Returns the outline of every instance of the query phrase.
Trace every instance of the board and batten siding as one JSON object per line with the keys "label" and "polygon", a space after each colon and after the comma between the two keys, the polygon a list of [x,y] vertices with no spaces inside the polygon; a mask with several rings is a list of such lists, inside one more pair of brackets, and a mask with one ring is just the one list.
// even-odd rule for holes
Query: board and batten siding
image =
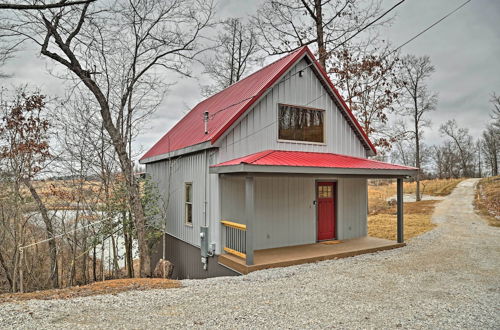
{"label": "board and batten siding", "polygon": [[248,225],[249,230],[253,230],[254,244],[254,249],[261,249],[315,243],[317,238],[316,227],[316,207],[313,202],[316,198],[315,187],[317,181],[337,181],[337,199],[336,203],[337,219],[337,239],[346,239],[367,236],[367,180],[362,178],[344,178],[300,176],[255,176],[255,219],[251,219],[248,224],[244,216],[245,184],[244,176],[222,176],[221,181],[221,191],[224,197],[221,203],[221,218]]}
{"label": "board and batten siding", "polygon": [[[310,67],[306,68],[307,63],[303,58],[285,75],[281,78],[282,82],[276,85],[259,101],[247,111],[240,121],[231,128],[216,144],[219,148],[218,162],[222,162],[269,149],[336,153],[366,158],[366,150],[325,89]],[[288,142],[278,141],[278,103],[316,108],[325,110],[325,144],[320,144],[297,142]],[[302,78],[297,72],[303,70]]]}
{"label": "board and batten siding", "polygon": [[[180,156],[171,160],[165,160],[153,163],[146,164],[146,171],[151,177],[152,181],[157,185],[160,196],[163,200],[159,203],[168,203],[166,214],[167,227],[166,232],[175,237],[198,247],[200,246],[200,226],[204,225],[205,221],[205,190],[205,176],[207,172],[206,153],[204,152],[197,153]],[[186,182],[191,182],[193,190],[192,213],[192,226],[185,224],[185,195],[184,188]],[[207,217],[207,225],[209,220]]]}
{"label": "board and batten siding", "polygon": [[367,236],[368,195],[367,179],[363,178],[344,178],[338,180],[337,190],[339,198],[337,202],[338,214],[340,218],[337,225],[337,233],[338,239],[349,239]]}

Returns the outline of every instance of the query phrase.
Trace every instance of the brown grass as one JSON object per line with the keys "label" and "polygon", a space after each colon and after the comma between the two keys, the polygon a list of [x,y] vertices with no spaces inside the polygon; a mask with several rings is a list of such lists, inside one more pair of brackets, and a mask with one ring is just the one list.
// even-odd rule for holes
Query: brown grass
{"label": "brown grass", "polygon": [[18,293],[0,294],[0,303],[20,301],[35,299],[47,300],[54,299],[65,299],[77,297],[82,297],[106,294],[115,294],[121,292],[132,290],[141,290],[160,289],[179,288],[181,285],[179,281],[175,280],[155,278],[136,278],[134,279],[121,279],[98,282],[83,286],[60,289],[55,289],[39,291],[27,293]]}
{"label": "brown grass", "polygon": [[[439,201],[433,200],[428,200],[426,201],[404,203],[404,235],[405,239],[410,239],[421,234],[433,229],[436,225],[431,222],[431,218],[435,205]],[[368,236],[377,237],[386,239],[395,240],[397,235],[396,216],[396,208],[393,206],[380,211],[375,214],[370,214],[368,218]]]}
{"label": "brown grass", "polygon": [[[425,180],[421,181],[421,194],[436,196],[444,196],[449,195],[454,188],[462,181],[466,178],[459,178],[457,179],[445,179]],[[408,194],[415,193],[416,187],[416,182],[404,182],[404,192]]]}
{"label": "brown grass", "polygon": [[485,178],[481,179],[477,186],[476,194],[475,198],[474,205],[479,214],[486,219],[491,226],[500,227],[500,176],[494,176],[496,177]]}
{"label": "brown grass", "polygon": [[[396,184],[393,182],[388,184],[382,181],[382,184],[376,185],[372,181],[368,188],[368,202],[369,206],[368,229],[368,235],[370,236],[394,240],[397,234],[396,221],[396,207],[388,202],[388,199],[396,195]],[[436,225],[431,222],[431,217],[435,206],[438,201],[433,200],[429,201],[424,201],[404,203],[404,233],[405,239],[409,239],[433,229]],[[440,180],[423,180],[420,187],[425,195],[444,196],[450,193],[462,179],[442,179]],[[413,182],[404,182],[404,194],[410,194],[415,193],[416,184]]]}

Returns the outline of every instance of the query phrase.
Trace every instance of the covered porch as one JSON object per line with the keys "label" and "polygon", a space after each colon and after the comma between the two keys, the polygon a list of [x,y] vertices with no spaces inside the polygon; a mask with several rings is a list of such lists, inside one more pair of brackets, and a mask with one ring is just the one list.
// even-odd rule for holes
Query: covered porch
{"label": "covered porch", "polygon": [[[404,246],[403,227],[403,179],[416,174],[416,169],[359,158],[333,154],[302,152],[266,151],[261,153],[212,166],[210,171],[219,175],[221,208],[221,251],[219,263],[242,274],[266,268],[280,267],[352,256]],[[384,240],[367,236],[367,209],[368,205],[367,178],[397,178],[397,241]]]}
{"label": "covered porch", "polygon": [[242,274],[247,274],[254,271],[270,268],[283,267],[333,259],[350,257],[362,254],[398,248],[407,245],[403,242],[399,243],[394,241],[371,237],[364,237],[346,240],[327,241],[310,244],[258,250],[253,251],[253,264],[247,264],[246,259],[240,256],[230,253],[226,253],[219,256],[219,263]]}

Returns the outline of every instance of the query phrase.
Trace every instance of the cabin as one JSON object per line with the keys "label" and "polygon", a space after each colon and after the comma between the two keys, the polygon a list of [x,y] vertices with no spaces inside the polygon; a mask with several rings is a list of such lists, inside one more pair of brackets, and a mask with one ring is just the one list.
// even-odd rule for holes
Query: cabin
{"label": "cabin", "polygon": [[[416,174],[417,169],[368,159],[377,153],[375,148],[310,50],[305,46],[285,56],[201,102],[188,113],[141,158],[140,162],[146,166],[146,172],[157,186],[165,207],[165,236],[153,255],[152,264],[162,255],[175,264],[174,278],[202,278],[243,274],[257,270],[349,256],[404,246],[402,180]],[[368,197],[367,182],[368,178],[397,178],[398,190],[397,241],[367,237],[367,215]]]}

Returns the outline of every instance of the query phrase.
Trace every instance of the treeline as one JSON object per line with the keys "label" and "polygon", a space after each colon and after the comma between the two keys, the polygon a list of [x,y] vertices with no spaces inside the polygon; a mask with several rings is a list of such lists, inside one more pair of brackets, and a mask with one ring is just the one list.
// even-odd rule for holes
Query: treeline
{"label": "treeline", "polygon": [[[14,91],[10,97],[0,99],[0,242],[0,291],[26,291],[86,284],[94,281],[114,278],[138,276],[139,266],[134,261],[137,257],[137,234],[128,202],[125,179],[121,172],[116,154],[92,111],[85,111],[71,103],[55,108],[46,103],[46,96],[23,89]],[[148,243],[153,244],[159,237],[159,225],[156,218],[160,201],[148,180],[138,179],[138,188],[141,192],[141,205],[146,208]]]}
{"label": "treeline", "polygon": [[[423,152],[420,159],[425,177],[433,178],[486,177],[486,176],[498,176],[498,166],[500,147],[500,97],[493,93],[490,100],[491,109],[490,114],[491,119],[484,129],[480,137],[474,138],[470,133],[468,128],[463,127],[459,127],[455,119],[450,120],[439,126],[439,133],[443,139],[443,143],[432,145],[422,144]],[[415,166],[415,154],[413,144],[403,140],[395,142],[395,147],[390,156],[397,162],[410,166]]]}

